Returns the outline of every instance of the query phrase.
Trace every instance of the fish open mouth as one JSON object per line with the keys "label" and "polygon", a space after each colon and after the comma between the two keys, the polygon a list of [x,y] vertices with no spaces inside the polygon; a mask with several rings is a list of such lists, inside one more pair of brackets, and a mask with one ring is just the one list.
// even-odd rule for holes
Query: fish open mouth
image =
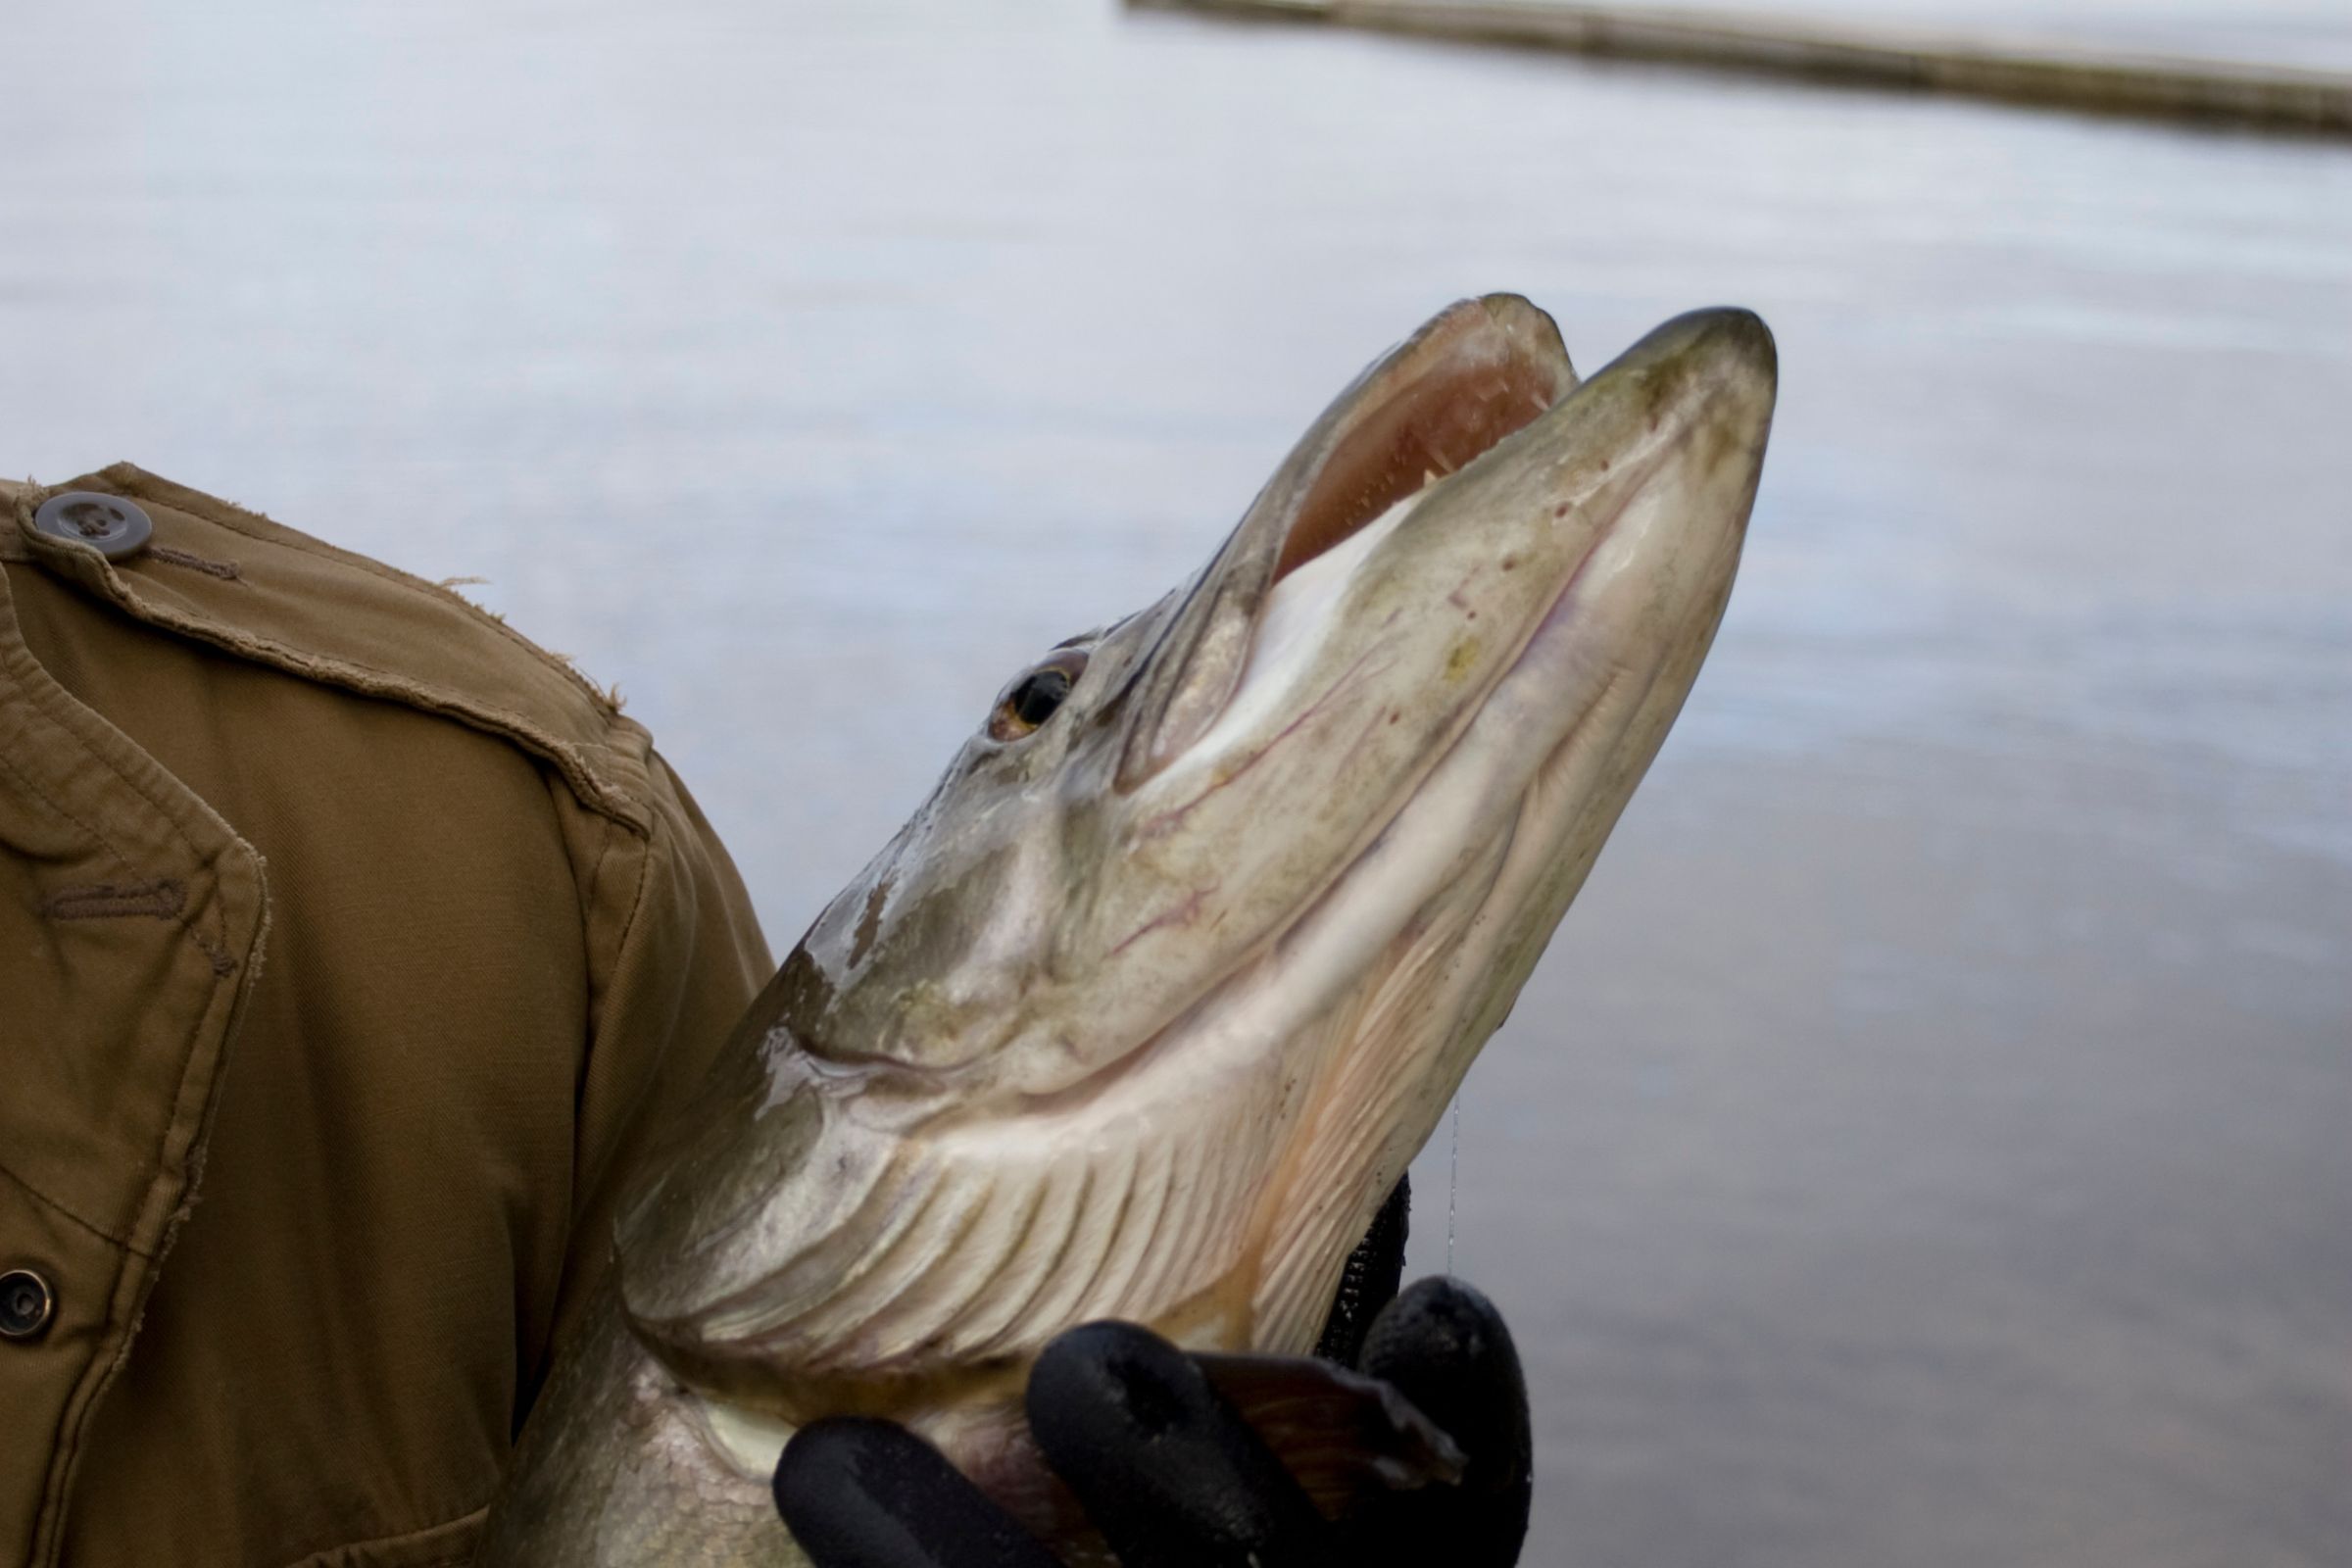
{"label": "fish open mouth", "polygon": [[1440,316],[1374,375],[1389,380],[1344,428],[1299,501],[1273,568],[1272,583],[1325,553],[1428,485],[1467,466],[1554,406],[1577,382],[1567,355],[1548,319],[1516,298],[1463,302]]}
{"label": "fish open mouth", "polygon": [[1137,683],[1138,706],[1147,716],[1127,736],[1116,784],[1131,791],[1181,756],[1224,710],[1242,675],[1265,602],[1278,584],[1436,482],[1460,471],[1559,404],[1579,383],[1556,327],[1545,314],[1517,296],[1492,296],[1452,305],[1363,373],[1328,410],[1276,471],[1221,551],[1194,585]]}

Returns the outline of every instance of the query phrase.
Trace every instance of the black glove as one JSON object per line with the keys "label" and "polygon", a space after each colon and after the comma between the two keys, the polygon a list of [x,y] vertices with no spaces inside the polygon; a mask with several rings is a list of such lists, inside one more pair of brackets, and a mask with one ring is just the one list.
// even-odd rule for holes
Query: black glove
{"label": "black glove", "polygon": [[[1371,1421],[1362,1444],[1396,1449],[1353,1467],[1359,1479],[1379,1466],[1405,1484],[1358,1486],[1328,1521],[1237,1401],[1277,1432],[1301,1470],[1329,1472],[1334,1429],[1327,1420],[1316,1435],[1324,1453],[1298,1461],[1296,1413],[1318,1400],[1325,1413],[1347,1398],[1294,1377],[1299,1396],[1284,1398],[1285,1369],[1309,1365],[1262,1358],[1188,1355],[1134,1324],[1093,1323],[1057,1336],[1037,1362],[1027,1390],[1027,1413],[1034,1440],[1123,1568],[1375,1568],[1383,1564],[1505,1568],[1517,1561],[1530,1501],[1530,1432],[1524,1380],[1507,1331],[1486,1298],[1458,1280],[1426,1279],[1392,1301],[1403,1235],[1401,1191],[1351,1261],[1322,1348],[1358,1362],[1361,1379],[1324,1372],[1330,1385],[1362,1392],[1384,1384],[1409,1405],[1396,1431],[1386,1418]],[[812,1423],[790,1442],[774,1482],[784,1520],[819,1568],[1063,1568],[1058,1558],[922,1441],[890,1422],[841,1417]],[[1433,1424],[1454,1446],[1434,1461],[1414,1438]]]}

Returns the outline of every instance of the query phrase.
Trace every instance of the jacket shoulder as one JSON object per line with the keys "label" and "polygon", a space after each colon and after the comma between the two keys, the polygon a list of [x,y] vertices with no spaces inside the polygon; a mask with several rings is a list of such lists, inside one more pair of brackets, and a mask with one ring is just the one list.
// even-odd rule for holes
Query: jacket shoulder
{"label": "jacket shoulder", "polygon": [[[14,513],[14,526],[0,527],[0,552],[35,563],[150,626],[301,677],[437,714],[507,739],[553,767],[583,806],[641,834],[653,825],[651,739],[604,693],[568,664],[455,592],[123,463],[59,485],[0,485],[0,514]],[[92,491],[132,501],[153,524],[146,543],[112,558],[87,544],[53,537],[33,525],[42,503],[69,491]]]}

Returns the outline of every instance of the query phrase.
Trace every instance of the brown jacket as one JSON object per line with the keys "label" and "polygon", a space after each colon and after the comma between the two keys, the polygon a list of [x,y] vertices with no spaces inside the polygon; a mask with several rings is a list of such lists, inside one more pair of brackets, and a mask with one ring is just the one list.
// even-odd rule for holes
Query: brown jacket
{"label": "brown jacket", "polygon": [[[462,1562],[533,1390],[605,1262],[615,1182],[648,1122],[692,1083],[770,966],[735,870],[647,735],[561,662],[452,594],[123,465],[61,487],[0,489],[0,1564],[425,1565]],[[127,550],[99,512],[39,508],[64,490],[126,498],[152,522],[152,538]]]}

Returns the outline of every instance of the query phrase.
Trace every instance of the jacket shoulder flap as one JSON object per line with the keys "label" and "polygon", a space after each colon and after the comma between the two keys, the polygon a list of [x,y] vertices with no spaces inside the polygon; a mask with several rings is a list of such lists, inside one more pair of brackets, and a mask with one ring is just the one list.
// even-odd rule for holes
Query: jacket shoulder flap
{"label": "jacket shoulder flap", "polygon": [[[584,806],[641,834],[649,830],[647,733],[571,666],[452,591],[123,463],[61,485],[0,489],[0,514],[16,514],[7,554],[34,560],[142,621],[297,675],[443,715],[508,739],[556,769]],[[154,531],[148,546],[118,563],[89,547],[40,536],[31,526],[32,513],[50,496],[73,489],[129,498],[150,515]]]}

